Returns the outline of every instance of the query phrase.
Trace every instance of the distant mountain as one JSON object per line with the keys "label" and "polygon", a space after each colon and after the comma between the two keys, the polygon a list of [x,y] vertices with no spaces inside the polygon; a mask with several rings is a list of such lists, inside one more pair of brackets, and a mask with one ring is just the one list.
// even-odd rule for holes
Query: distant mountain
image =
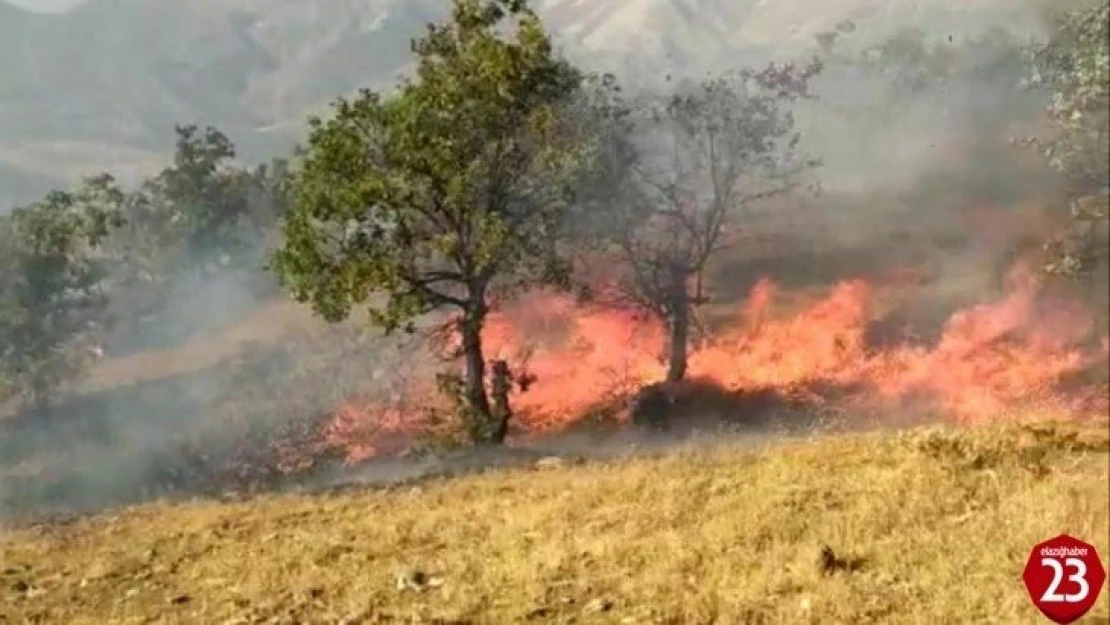
{"label": "distant mountain", "polygon": [[[91,0],[63,14],[32,14],[0,1],[0,207],[31,198],[52,185],[88,172],[119,169],[137,175],[157,167],[170,147],[173,123],[216,124],[233,137],[246,159],[255,160],[289,148],[296,139],[306,114],[323,106],[335,96],[365,86],[381,88],[392,84],[411,64],[408,42],[427,22],[445,17],[449,2],[437,0]],[[1009,0],[823,0],[535,0],[537,8],[567,55],[587,67],[617,71],[626,77],[658,76],[665,71],[679,74],[739,63],[741,59],[795,52],[812,45],[814,35],[846,19],[855,20],[859,32],[876,39],[900,27],[913,26],[939,33],[967,32],[1000,23],[1012,28],[1030,24],[1032,12]]]}

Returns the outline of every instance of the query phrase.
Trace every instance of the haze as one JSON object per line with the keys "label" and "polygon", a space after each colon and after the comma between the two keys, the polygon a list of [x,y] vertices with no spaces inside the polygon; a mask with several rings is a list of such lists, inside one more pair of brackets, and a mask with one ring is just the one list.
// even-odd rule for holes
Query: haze
{"label": "haze", "polygon": [[[410,64],[407,42],[426,22],[443,17],[446,3],[439,0],[243,0],[217,3],[206,0],[90,0],[81,4],[70,0],[0,0],[0,210],[36,199],[50,189],[107,169],[125,181],[135,181],[161,167],[171,149],[174,123],[213,124],[229,134],[246,160],[261,161],[288,150],[299,138],[306,114],[320,109],[336,95],[362,87],[388,87]],[[849,18],[857,23],[856,43],[879,41],[901,28],[916,27],[938,37],[983,31],[998,24],[1015,33],[1028,31],[1037,12],[1026,3],[990,0],[980,2],[857,0],[828,1],[674,0],[541,0],[535,5],[568,55],[590,69],[616,70],[627,84],[658,76],[662,67],[689,74],[738,63],[737,59],[796,53],[813,46],[813,36]],[[55,16],[20,10],[51,11],[78,4],[77,10]]]}

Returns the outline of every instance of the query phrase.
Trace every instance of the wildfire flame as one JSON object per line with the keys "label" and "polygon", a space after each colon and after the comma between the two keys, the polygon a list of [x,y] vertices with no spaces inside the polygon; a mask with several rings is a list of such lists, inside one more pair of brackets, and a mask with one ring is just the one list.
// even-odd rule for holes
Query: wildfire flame
{"label": "wildfire flame", "polygon": [[[912,405],[964,424],[1000,418],[1030,404],[1075,416],[1107,411],[1105,388],[1064,389],[1067,379],[1108,360],[1110,342],[1097,335],[1094,318],[1073,301],[1046,296],[1030,271],[1012,271],[1008,292],[1000,299],[956,312],[943,324],[939,339],[925,345],[907,339],[886,348],[871,345],[867,334],[874,315],[876,288],[863,279],[839,283],[810,305],[783,317],[772,313],[782,294],[772,280],[760,279],[729,322],[690,350],[689,376],[737,393],[812,388],[841,388],[833,402],[895,412]],[[525,368],[535,382],[513,397],[515,426],[531,434],[566,428],[598,405],[627,395],[664,377],[667,333],[660,323],[628,309],[578,303],[569,296],[541,292],[489,317],[484,332],[486,354]],[[357,460],[382,450],[383,435],[415,432],[430,425],[412,406],[387,408],[367,402],[353,402],[341,408],[331,431]],[[428,399],[431,387],[425,384],[414,395]]]}

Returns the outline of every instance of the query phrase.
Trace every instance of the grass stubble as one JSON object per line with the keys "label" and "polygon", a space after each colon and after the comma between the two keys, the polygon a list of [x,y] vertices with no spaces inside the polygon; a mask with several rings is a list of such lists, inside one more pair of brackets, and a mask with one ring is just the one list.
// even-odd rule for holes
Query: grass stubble
{"label": "grass stubble", "polygon": [[[727,443],[686,447],[659,456],[584,462],[555,462],[380,489],[270,496],[235,502],[153,503],[56,524],[0,529],[0,623],[569,623],[1036,623],[1044,620],[1031,605],[1020,575],[1033,544],[1065,532],[1095,544],[1106,563],[1110,550],[1110,428],[1102,421],[1092,426],[1029,423],[959,429],[928,427],[901,432],[841,435],[744,449]],[[1104,592],[1085,622],[1110,622],[1110,593]]]}

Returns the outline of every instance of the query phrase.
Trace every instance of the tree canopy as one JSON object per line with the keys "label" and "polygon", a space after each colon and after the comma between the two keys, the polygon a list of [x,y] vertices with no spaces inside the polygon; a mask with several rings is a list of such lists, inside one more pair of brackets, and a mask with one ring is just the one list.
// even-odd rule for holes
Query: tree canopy
{"label": "tree canopy", "polygon": [[332,321],[343,319],[355,305],[367,305],[375,322],[387,330],[408,327],[418,315],[445,308],[453,310],[465,360],[465,405],[478,426],[475,437],[497,439],[504,436],[507,414],[492,414],[486,386],[486,363],[480,333],[494,293],[530,283],[559,281],[566,272],[557,250],[579,179],[591,160],[591,152],[565,111],[573,104],[583,78],[579,71],[557,56],[538,17],[520,0],[455,0],[450,21],[429,26],[426,35],[412,43],[417,60],[416,78],[402,82],[394,95],[384,95],[364,89],[354,100],[338,99],[328,120],[311,118],[309,136],[294,185],[294,202],[284,222],[284,246],[274,255],[274,267],[296,299],[310,302],[321,315]]}
{"label": "tree canopy", "polygon": [[236,150],[231,140],[218,129],[209,126],[202,131],[195,125],[175,127],[175,148],[171,164],[143,183],[137,191],[128,195],[127,225],[113,243],[126,256],[127,268],[141,281],[158,281],[172,278],[191,268],[242,267],[253,259],[252,251],[258,248],[267,231],[273,228],[286,200],[287,170],[283,161],[249,170],[235,164]]}
{"label": "tree canopy", "polygon": [[1062,13],[1054,16],[1051,36],[1034,50],[1035,71],[1032,82],[1051,91],[1052,99],[1048,112],[1053,132],[1037,141],[1051,165],[1064,174],[1069,183],[1072,230],[1048,245],[1050,260],[1046,268],[1051,273],[1094,280],[1100,302],[1106,306],[1106,281],[1110,272],[1110,125],[1110,18],[1110,4],[1099,2],[1085,8]]}
{"label": "tree canopy", "polygon": [[19,397],[37,408],[44,408],[59,385],[71,380],[91,357],[99,334],[108,326],[106,280],[111,265],[98,246],[121,221],[124,196],[108,175],[88,179],[77,191],[53,191],[38,203],[17,209],[0,220],[0,314],[0,402]]}
{"label": "tree canopy", "polygon": [[797,151],[799,138],[790,104],[809,95],[808,83],[822,68],[817,62],[805,67],[770,65],[761,70],[748,70],[708,79],[641,108],[634,116],[635,163],[626,174],[625,192],[611,211],[614,248],[627,271],[620,288],[624,295],[666,323],[670,331],[668,381],[677,382],[685,377],[692,307],[704,302],[703,277],[710,259],[727,244],[729,231],[744,227],[736,218],[756,202],[786,192],[798,184],[801,175],[817,164]]}
{"label": "tree canopy", "polygon": [[1043,144],[1045,153],[1056,167],[1067,174],[1078,193],[1096,192],[1106,194],[1110,184],[1110,164],[1107,146],[1110,141],[1110,45],[1110,4],[1099,2],[1085,9],[1064,13],[1053,17],[1052,35],[1034,50],[1035,72],[1032,83],[1048,88],[1054,97],[1048,111],[1057,133]]}
{"label": "tree canopy", "polygon": [[264,258],[259,253],[274,227],[287,199],[288,172],[282,160],[250,170],[234,164],[235,146],[216,128],[177,127],[174,162],[134,190],[124,190],[107,173],[86,179],[77,189],[52,191],[41,200],[0,218],[0,355],[0,403],[17,397],[41,408],[60,388],[78,376],[115,326],[133,324],[148,315],[165,312],[172,287],[188,273],[213,267],[254,269],[260,276]]}

